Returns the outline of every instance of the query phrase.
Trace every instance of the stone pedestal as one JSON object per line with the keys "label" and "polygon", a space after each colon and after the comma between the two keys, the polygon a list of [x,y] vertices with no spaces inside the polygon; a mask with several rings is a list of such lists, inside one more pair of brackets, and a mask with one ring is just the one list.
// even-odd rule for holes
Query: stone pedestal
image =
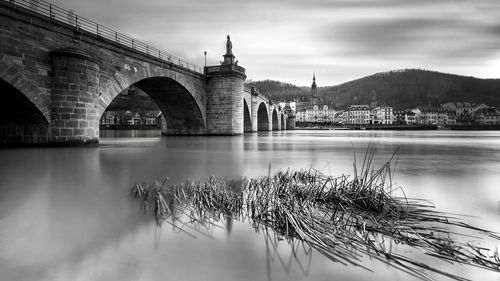
{"label": "stone pedestal", "polygon": [[207,134],[216,135],[236,135],[244,133],[244,118],[243,105],[244,83],[246,77],[244,68],[234,65],[223,65],[212,67],[206,67],[207,83],[206,116],[207,122]]}
{"label": "stone pedestal", "polygon": [[225,54],[224,56],[223,54],[224,60],[223,65],[234,65],[235,63],[235,56],[232,54]]}
{"label": "stone pedestal", "polygon": [[51,52],[52,66],[52,95],[50,143],[58,145],[78,145],[97,144],[99,140],[99,116],[98,112],[99,96],[98,90],[99,84],[99,74],[100,68],[97,61],[80,50],[71,48],[66,49],[62,49]]}

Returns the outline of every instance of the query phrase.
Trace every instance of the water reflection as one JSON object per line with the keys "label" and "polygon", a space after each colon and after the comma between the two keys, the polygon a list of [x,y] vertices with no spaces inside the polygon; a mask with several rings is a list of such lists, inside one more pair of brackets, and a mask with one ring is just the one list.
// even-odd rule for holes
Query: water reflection
{"label": "water reflection", "polygon": [[[500,180],[500,133],[492,131],[480,132],[431,131],[427,132],[309,131],[259,133],[236,137],[162,137],[144,131],[132,133],[121,131],[119,137],[103,136],[100,147],[85,149],[0,149],[0,265],[1,279],[10,280],[165,280],[167,271],[169,280],[263,280],[267,275],[265,239],[245,224],[234,221],[230,237],[224,229],[215,228],[212,238],[201,236],[195,239],[181,233],[170,232],[163,228],[156,249],[154,242],[155,226],[140,215],[135,204],[124,195],[134,183],[170,177],[172,182],[182,182],[189,178],[197,179],[214,174],[222,177],[261,176],[268,174],[269,162],[273,172],[281,169],[313,167],[334,175],[352,172],[353,147],[360,156],[369,142],[376,143],[377,153],[374,166],[383,161],[398,147],[399,156],[396,168],[396,183],[404,187],[408,197],[431,198],[439,210],[472,215],[466,222],[500,232],[498,205],[500,191],[497,187]],[[331,280],[333,275],[337,280],[412,280],[409,276],[387,268],[384,264],[375,262],[367,264],[374,273],[334,264],[313,252],[311,268],[306,279],[298,266],[293,266],[286,273],[279,264],[271,263],[272,280]],[[495,280],[497,275],[467,267],[456,266],[455,273],[474,280]],[[290,248],[279,245],[278,250],[290,254]]]}
{"label": "water reflection", "polygon": [[[316,170],[280,172],[272,176],[232,181],[211,177],[178,185],[168,185],[166,181],[149,185],[136,184],[129,194],[139,201],[144,212],[152,215],[159,226],[166,223],[194,238],[185,228],[210,236],[214,227],[219,225],[223,216],[241,221],[247,220],[257,232],[264,233],[267,251],[266,256],[269,274],[269,254],[271,246],[277,246],[277,241],[286,240],[294,254],[297,240],[306,246],[308,254],[313,248],[333,262],[368,270],[364,265],[367,256],[416,277],[428,281],[428,271],[457,280],[464,280],[451,272],[433,267],[429,261],[431,257],[464,264],[477,266],[496,272],[500,271],[500,254],[480,245],[475,245],[463,240],[462,236],[457,237],[456,233],[470,233],[466,237],[490,237],[497,244],[500,238],[497,234],[468,225],[445,213],[433,210],[433,206],[422,200],[394,196],[395,192],[390,181],[390,162],[374,172],[369,168],[372,154],[368,153],[363,164],[353,177],[344,176],[336,177],[327,176]],[[414,252],[426,253],[426,257],[414,260]],[[399,244],[406,245],[404,253],[393,249]],[[232,227],[232,219],[225,227],[229,232]],[[282,263],[287,272],[290,268]],[[298,261],[300,268],[304,269]]]}

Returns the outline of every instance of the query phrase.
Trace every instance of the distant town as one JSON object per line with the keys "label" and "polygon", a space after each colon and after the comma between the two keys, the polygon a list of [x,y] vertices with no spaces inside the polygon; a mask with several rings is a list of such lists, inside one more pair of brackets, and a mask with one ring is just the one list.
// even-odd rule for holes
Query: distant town
{"label": "distant town", "polygon": [[100,127],[103,129],[119,129],[124,128],[129,129],[133,128],[138,129],[150,129],[161,128],[162,116],[161,111],[137,111],[126,110],[122,111],[106,111],[103,115],[100,120]]}
{"label": "distant town", "polygon": [[476,104],[472,102],[461,101],[449,102],[436,106],[426,106],[424,105],[413,108],[401,110],[394,110],[394,108],[386,105],[381,101],[377,101],[377,93],[374,91],[370,94],[371,98],[370,104],[353,104],[344,109],[334,109],[327,104],[323,104],[318,95],[315,75],[313,75],[313,81],[311,87],[310,101],[298,101],[280,102],[279,105],[295,117],[296,127],[305,127],[319,125],[331,125],[350,126],[355,128],[376,127],[376,126],[386,128],[399,126],[406,127],[424,127],[433,126],[441,128],[457,128],[457,126],[463,126],[467,127],[476,126],[495,126],[500,124],[500,111],[494,107],[484,104]]}

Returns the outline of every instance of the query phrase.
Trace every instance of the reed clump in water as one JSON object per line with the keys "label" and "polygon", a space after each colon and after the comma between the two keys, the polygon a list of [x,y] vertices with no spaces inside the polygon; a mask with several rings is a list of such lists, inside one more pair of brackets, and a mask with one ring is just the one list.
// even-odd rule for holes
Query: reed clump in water
{"label": "reed clump in water", "polygon": [[211,177],[198,181],[191,181],[178,185],[155,184],[148,186],[136,184],[130,193],[141,202],[144,211],[153,214],[158,224],[166,221],[173,224],[181,217],[189,217],[190,223],[210,229],[225,216],[239,220],[249,219],[255,229],[268,234],[270,229],[281,239],[285,239],[292,244],[299,241],[316,250],[335,262],[363,267],[362,261],[365,256],[377,259],[401,270],[425,280],[432,280],[423,269],[459,280],[466,280],[393,251],[393,244],[402,244],[422,250],[428,255],[449,261],[475,266],[500,272],[499,254],[469,243],[460,242],[449,229],[457,227],[495,238],[500,239],[495,233],[468,225],[434,209],[427,201],[396,196],[396,190],[391,183],[392,175],[389,161],[378,170],[370,170],[373,154],[367,154],[360,174],[355,170],[354,177],[344,176],[332,177],[313,169],[279,172],[272,176],[234,181]]}

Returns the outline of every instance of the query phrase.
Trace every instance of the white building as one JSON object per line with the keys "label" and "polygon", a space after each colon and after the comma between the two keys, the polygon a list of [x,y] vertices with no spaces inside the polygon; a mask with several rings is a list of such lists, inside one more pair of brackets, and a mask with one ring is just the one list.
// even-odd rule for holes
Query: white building
{"label": "white building", "polygon": [[296,113],[296,122],[304,122],[325,123],[332,123],[336,121],[335,119],[337,111],[333,109],[331,109],[326,105],[321,106],[315,105],[310,109],[302,111]]}
{"label": "white building", "polygon": [[393,111],[394,119],[394,124],[405,125],[413,125],[417,124],[416,115],[412,110],[408,109],[404,109],[406,110]]}
{"label": "white building", "polygon": [[440,108],[434,107],[421,107],[412,110],[416,115],[416,119],[418,124],[427,125],[449,125],[456,124],[457,114],[454,110],[441,107]]}
{"label": "white building", "polygon": [[404,124],[411,125],[413,125],[417,123],[416,121],[416,117],[415,113],[411,112],[406,112],[404,115]]}
{"label": "white building", "polygon": [[370,124],[371,122],[371,111],[368,105],[351,105],[344,113],[344,115],[345,123],[354,125],[359,124]]}
{"label": "white building", "polygon": [[306,119],[306,112],[304,111],[301,111],[297,112],[295,116],[296,118],[296,122],[307,122],[305,121]]}
{"label": "white building", "polygon": [[374,124],[394,124],[394,119],[393,108],[388,106],[380,106],[373,109],[373,115],[372,113],[373,118],[371,123]]}

